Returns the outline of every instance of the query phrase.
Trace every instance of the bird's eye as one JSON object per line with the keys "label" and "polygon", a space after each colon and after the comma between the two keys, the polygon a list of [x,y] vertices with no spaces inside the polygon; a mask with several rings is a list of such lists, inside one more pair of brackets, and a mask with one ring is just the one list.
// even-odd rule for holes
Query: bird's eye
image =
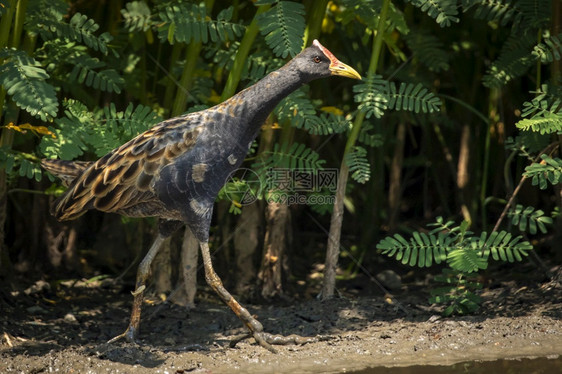
{"label": "bird's eye", "polygon": [[321,58],[319,56],[315,56],[313,59],[313,60],[315,63],[319,63],[321,62]]}

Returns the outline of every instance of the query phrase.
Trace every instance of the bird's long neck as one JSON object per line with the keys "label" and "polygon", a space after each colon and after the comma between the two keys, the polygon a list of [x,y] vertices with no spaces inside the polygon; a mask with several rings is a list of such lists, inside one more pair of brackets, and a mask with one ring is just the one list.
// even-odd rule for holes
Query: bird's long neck
{"label": "bird's long neck", "polygon": [[236,106],[236,116],[243,119],[240,125],[244,127],[241,133],[251,141],[255,138],[261,126],[278,103],[284,98],[297,89],[303,84],[306,83],[299,74],[297,70],[291,68],[291,61],[281,68],[271,73],[252,86],[242,91],[235,95],[224,104]]}

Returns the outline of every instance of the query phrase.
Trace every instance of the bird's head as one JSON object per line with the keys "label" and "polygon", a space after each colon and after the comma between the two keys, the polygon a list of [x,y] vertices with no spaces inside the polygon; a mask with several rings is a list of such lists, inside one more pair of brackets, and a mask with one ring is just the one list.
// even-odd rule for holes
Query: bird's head
{"label": "bird's head", "polygon": [[316,40],[314,40],[312,45],[304,50],[294,58],[296,64],[297,64],[299,72],[309,80],[332,76],[340,76],[357,79],[361,79],[361,76],[354,69],[338,60],[328,49],[323,46]]}

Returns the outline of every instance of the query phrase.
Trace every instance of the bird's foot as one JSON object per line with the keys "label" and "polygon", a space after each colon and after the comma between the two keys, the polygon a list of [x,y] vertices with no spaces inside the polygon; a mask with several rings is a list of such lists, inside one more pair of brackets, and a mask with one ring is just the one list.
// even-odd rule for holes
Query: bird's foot
{"label": "bird's foot", "polygon": [[231,340],[229,345],[232,349],[236,344],[245,339],[253,337],[259,345],[267,349],[273,353],[277,353],[277,350],[272,345],[302,345],[322,341],[326,341],[332,339],[330,336],[320,335],[313,337],[305,337],[294,334],[286,336],[267,333],[262,331],[257,333],[257,331],[252,333],[240,335]]}
{"label": "bird's foot", "polygon": [[111,344],[119,340],[124,339],[129,342],[131,343],[138,344],[137,337],[138,333],[138,329],[130,325],[129,325],[126,331],[120,335],[116,336],[108,341],[107,344]]}

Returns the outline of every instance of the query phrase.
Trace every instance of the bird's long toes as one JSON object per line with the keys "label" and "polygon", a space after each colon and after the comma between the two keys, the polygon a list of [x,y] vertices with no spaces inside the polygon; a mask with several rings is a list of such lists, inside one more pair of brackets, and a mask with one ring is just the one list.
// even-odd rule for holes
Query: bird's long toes
{"label": "bird's long toes", "polygon": [[137,329],[131,326],[129,326],[125,332],[121,334],[116,336],[108,341],[107,344],[111,344],[123,339],[130,343],[136,344],[140,344],[139,343],[137,339],[138,332],[137,334]]}

